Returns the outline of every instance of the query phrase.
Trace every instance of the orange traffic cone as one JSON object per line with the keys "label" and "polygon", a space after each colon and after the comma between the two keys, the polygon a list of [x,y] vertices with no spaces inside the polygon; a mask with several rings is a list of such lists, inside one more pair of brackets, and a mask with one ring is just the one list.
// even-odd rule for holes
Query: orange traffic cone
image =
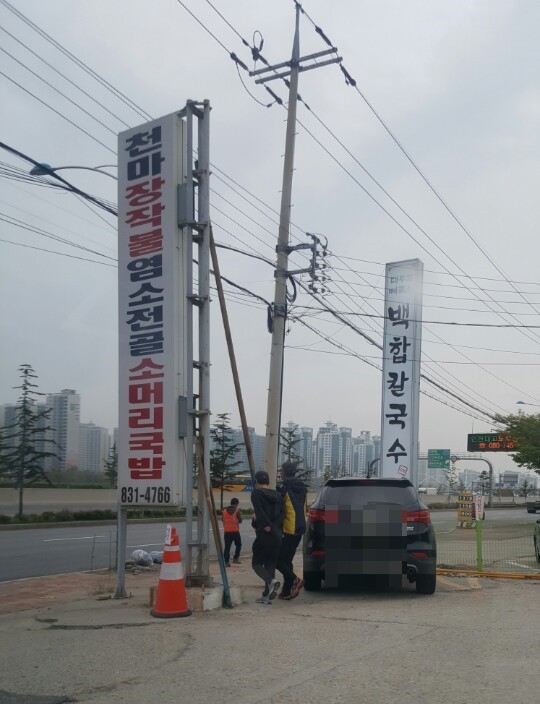
{"label": "orange traffic cone", "polygon": [[155,606],[150,612],[152,616],[160,618],[168,618],[189,616],[193,613],[188,607],[185,587],[183,566],[181,560],[178,535],[176,529],[172,528],[167,534],[167,538],[164,550],[160,578],[156,593]]}

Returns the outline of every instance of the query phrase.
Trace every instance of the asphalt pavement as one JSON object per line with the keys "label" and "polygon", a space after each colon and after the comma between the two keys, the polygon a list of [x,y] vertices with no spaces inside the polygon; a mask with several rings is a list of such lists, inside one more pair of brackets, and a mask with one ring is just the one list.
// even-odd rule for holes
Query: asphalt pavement
{"label": "asphalt pavement", "polygon": [[[1,558],[0,581],[110,567],[116,565],[116,524],[107,524],[90,527],[72,527],[0,531],[0,552]],[[162,523],[141,523],[128,525],[126,559],[139,547],[147,551],[162,549],[167,521]],[[494,509],[488,509],[486,521],[503,525],[505,521],[530,523],[532,536],[532,525],[539,517],[534,514],[529,514],[523,509]],[[440,533],[453,530],[456,518],[456,510],[435,510],[431,515],[436,531]],[[249,519],[245,519],[240,528],[243,539],[243,555],[249,560],[254,536]],[[182,550],[185,555],[185,523],[177,523]],[[211,556],[216,556],[213,539],[211,539]]]}
{"label": "asphalt pavement", "polygon": [[[1,557],[0,582],[5,581],[40,576],[111,567],[116,564],[116,526],[112,524],[88,527],[74,527],[0,531],[0,553]],[[137,547],[147,551],[163,549],[167,521],[162,523],[149,523],[129,524],[127,530],[126,560]],[[241,526],[244,553],[249,555],[254,537],[250,522],[246,520]],[[186,535],[186,523],[174,523],[179,533],[181,549],[185,555]],[[213,538],[211,537],[211,558],[216,556]]]}

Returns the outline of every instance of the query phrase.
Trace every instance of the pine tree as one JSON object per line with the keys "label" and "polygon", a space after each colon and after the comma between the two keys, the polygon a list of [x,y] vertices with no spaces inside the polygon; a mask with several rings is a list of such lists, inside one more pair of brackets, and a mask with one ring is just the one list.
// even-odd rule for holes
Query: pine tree
{"label": "pine tree", "polygon": [[280,438],[282,450],[286,460],[296,465],[296,477],[308,485],[311,483],[313,476],[313,471],[311,467],[302,467],[303,463],[303,457],[296,452],[296,445],[301,441],[301,437],[297,433],[299,426],[293,425],[286,428],[281,428]]}
{"label": "pine tree", "polygon": [[104,466],[105,466],[104,472],[112,488],[117,488],[118,472],[118,456],[116,442],[110,449],[109,454]]}
{"label": "pine tree", "polygon": [[31,484],[40,479],[52,484],[44,469],[44,459],[51,457],[58,458],[57,452],[37,449],[38,443],[44,446],[57,444],[46,436],[51,429],[48,422],[52,409],[48,408],[39,408],[35,397],[45,395],[35,390],[37,386],[32,380],[38,378],[30,364],[22,364],[19,368],[22,384],[13,388],[21,389],[14,421],[1,429],[2,438],[2,446],[0,460],[0,476],[15,481],[19,494],[19,516],[23,516],[23,495],[24,487]]}
{"label": "pine tree", "polygon": [[478,480],[478,485],[480,490],[482,494],[486,494],[486,488],[488,487],[489,483],[489,474],[487,470],[483,470],[480,474]]}
{"label": "pine tree", "polygon": [[223,510],[223,498],[225,485],[238,474],[243,473],[243,470],[234,470],[241,462],[234,459],[244,443],[234,443],[232,437],[232,430],[230,426],[229,413],[222,413],[217,415],[218,421],[211,427],[210,434],[212,441],[212,447],[210,451],[210,473],[212,486],[220,489],[220,506]]}

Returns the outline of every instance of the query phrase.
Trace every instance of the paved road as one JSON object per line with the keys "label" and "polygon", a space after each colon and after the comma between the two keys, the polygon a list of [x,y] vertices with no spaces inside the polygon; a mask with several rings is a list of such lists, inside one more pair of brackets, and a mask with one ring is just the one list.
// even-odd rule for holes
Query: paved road
{"label": "paved road", "polygon": [[[74,527],[28,530],[0,531],[0,552],[1,560],[0,581],[108,567],[115,564],[116,544],[116,529],[114,525],[91,527]],[[138,524],[128,525],[126,559],[130,556],[134,549],[141,548],[149,551],[162,549],[164,540],[166,523],[160,524]],[[242,531],[245,554],[250,555],[253,533],[248,521],[243,521]],[[176,524],[179,532],[182,550],[185,554],[185,523]],[[212,544],[211,556],[216,554]]]}
{"label": "paved road", "polygon": [[[51,574],[55,574],[108,567],[115,564],[116,545],[116,530],[113,524],[93,527],[74,527],[26,530],[0,531],[0,551],[2,567],[0,571],[0,581],[4,581]],[[126,558],[130,556],[134,549],[157,550],[162,548],[166,523],[161,524],[133,524],[128,526]],[[532,536],[532,523],[539,517],[519,510],[507,509],[492,509],[487,512],[487,522],[496,522],[503,527],[505,521],[530,523]],[[437,532],[442,533],[452,530],[455,524],[456,511],[432,511],[432,519]],[[253,535],[249,520],[244,520],[242,527],[244,557],[249,560]],[[182,548],[185,554],[185,524],[179,522],[178,527]],[[212,540],[211,554],[215,556]]]}

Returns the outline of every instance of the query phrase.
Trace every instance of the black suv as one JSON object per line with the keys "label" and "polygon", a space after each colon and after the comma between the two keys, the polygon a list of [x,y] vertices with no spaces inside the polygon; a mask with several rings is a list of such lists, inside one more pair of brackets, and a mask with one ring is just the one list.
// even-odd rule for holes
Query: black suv
{"label": "black suv", "polygon": [[417,593],[433,594],[436,587],[436,540],[428,508],[421,502],[411,481],[390,478],[358,479],[348,477],[328,480],[309,510],[303,552],[303,562],[305,589],[309,591],[320,590],[323,578],[326,586],[339,586],[346,577],[362,575],[388,578],[393,584],[401,583],[403,574],[415,584]]}

